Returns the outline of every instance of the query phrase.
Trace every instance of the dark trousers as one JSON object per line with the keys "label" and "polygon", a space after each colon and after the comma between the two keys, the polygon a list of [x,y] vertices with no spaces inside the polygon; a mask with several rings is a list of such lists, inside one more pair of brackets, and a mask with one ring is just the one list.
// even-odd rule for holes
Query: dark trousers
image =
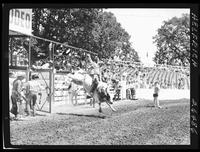
{"label": "dark trousers", "polygon": [[129,89],[131,90],[131,99],[135,99],[135,95],[136,93],[134,88]]}
{"label": "dark trousers", "polygon": [[25,110],[29,116],[30,114],[30,109],[34,110],[33,111],[33,115],[35,115],[35,109],[37,97],[37,95],[33,93],[28,93],[30,94],[26,94],[26,110]]}
{"label": "dark trousers", "polygon": [[116,89],[116,93],[115,93],[113,101],[114,100],[120,100],[120,89]]}
{"label": "dark trousers", "polygon": [[17,114],[19,114],[19,106],[17,105],[22,104],[22,101],[19,96],[18,96],[14,94],[11,95],[11,100],[12,104],[11,113],[15,115],[16,118]]}

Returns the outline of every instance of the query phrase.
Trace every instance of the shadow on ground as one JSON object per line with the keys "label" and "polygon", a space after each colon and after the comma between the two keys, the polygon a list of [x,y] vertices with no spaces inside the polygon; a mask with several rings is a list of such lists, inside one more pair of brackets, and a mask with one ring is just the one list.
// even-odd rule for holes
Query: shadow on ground
{"label": "shadow on ground", "polygon": [[144,107],[150,108],[154,108],[156,106],[152,105],[144,105]]}
{"label": "shadow on ground", "polygon": [[104,119],[107,117],[105,116],[95,115],[91,114],[91,115],[86,114],[82,114],[68,113],[55,113],[59,115],[64,115],[77,116],[90,117],[97,118]]}
{"label": "shadow on ground", "polygon": [[11,118],[10,117],[10,121],[24,121],[24,119],[18,118],[19,119]]}
{"label": "shadow on ground", "polygon": [[44,114],[40,114],[36,113],[36,116],[48,116]]}

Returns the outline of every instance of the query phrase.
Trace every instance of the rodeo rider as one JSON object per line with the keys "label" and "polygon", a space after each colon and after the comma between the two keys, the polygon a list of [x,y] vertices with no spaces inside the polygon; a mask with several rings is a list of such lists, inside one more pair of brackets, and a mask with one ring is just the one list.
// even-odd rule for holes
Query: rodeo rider
{"label": "rodeo rider", "polygon": [[100,73],[99,60],[97,56],[97,63],[96,63],[93,61],[92,60],[90,54],[87,55],[87,56],[90,63],[93,68],[91,71],[90,75],[92,76],[93,80],[92,86],[91,87],[91,91],[90,92],[92,96],[94,92],[94,91],[98,85],[99,81],[101,80],[100,75]]}

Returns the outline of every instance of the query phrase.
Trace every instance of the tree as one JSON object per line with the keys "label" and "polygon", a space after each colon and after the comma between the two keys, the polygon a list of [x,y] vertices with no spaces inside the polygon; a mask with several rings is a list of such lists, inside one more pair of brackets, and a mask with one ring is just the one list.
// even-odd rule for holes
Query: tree
{"label": "tree", "polygon": [[[38,8],[33,10],[33,35],[52,40],[56,41],[79,48],[85,49],[89,51],[97,53],[100,58],[108,58],[113,55],[117,48],[123,49],[121,56],[125,54],[124,61],[127,53],[130,59],[138,60],[138,56],[136,50],[132,49],[129,40],[130,36],[121,26],[116,20],[116,17],[111,13],[105,12],[101,9],[87,8],[47,9],[41,8],[43,9]],[[32,57],[32,63],[38,60],[42,60],[46,59],[49,55],[49,42],[38,39],[33,39],[36,43],[31,47]],[[64,47],[66,48],[64,49],[60,46],[56,45],[55,50],[56,60],[59,59],[66,60],[71,62],[72,59],[77,53],[80,57],[83,53],[81,52],[75,53],[73,52],[78,52],[73,49]],[[68,56],[68,58],[64,58],[63,59],[63,55]],[[67,53],[65,53],[69,50],[74,50]],[[93,60],[95,58],[92,56]]]}
{"label": "tree", "polygon": [[[98,18],[97,19],[94,24],[95,24],[95,26],[92,32],[93,33],[94,41],[94,47],[97,52],[99,52],[99,56],[103,57],[101,58],[106,58],[113,57],[116,55],[117,55],[123,60],[128,60],[126,59],[133,60],[139,60],[137,53],[134,49],[131,48],[130,39],[130,35],[122,28],[120,23],[117,22],[116,18],[113,13],[109,12],[99,12]],[[120,52],[118,52],[118,50],[123,50]],[[127,58],[127,57],[129,53],[129,58]]]}
{"label": "tree", "polygon": [[[98,14],[102,9],[95,9],[91,8],[87,9],[72,8],[70,9],[33,9],[33,34],[37,36],[56,41],[79,48],[85,49],[91,51],[93,51],[93,39],[92,30],[94,26],[93,21],[97,19],[96,18]],[[38,40],[40,51],[44,54],[44,58],[48,57],[49,52],[48,48],[49,42],[45,42],[40,40]]]}
{"label": "tree", "polygon": [[[20,64],[15,66],[27,66],[28,64],[29,45],[29,37],[27,36],[28,37],[24,37],[18,36],[20,37],[15,36],[17,37],[10,37],[9,42],[9,52],[10,56],[12,51],[13,54],[12,55],[13,57],[15,53],[20,59],[21,60],[17,62],[20,62]],[[36,39],[31,39],[31,54],[32,60],[36,60],[36,57],[38,60],[38,58],[40,59],[38,52],[39,52],[37,45],[38,43]],[[11,58],[12,57],[8,58],[11,59]]]}
{"label": "tree", "polygon": [[156,43],[158,51],[157,49],[154,59],[155,62],[159,64],[179,65],[188,66],[190,62],[190,21],[189,14],[183,14],[181,18],[174,17],[168,21],[164,21],[164,24],[158,30],[158,31],[157,35],[153,37],[154,41],[154,43]]}

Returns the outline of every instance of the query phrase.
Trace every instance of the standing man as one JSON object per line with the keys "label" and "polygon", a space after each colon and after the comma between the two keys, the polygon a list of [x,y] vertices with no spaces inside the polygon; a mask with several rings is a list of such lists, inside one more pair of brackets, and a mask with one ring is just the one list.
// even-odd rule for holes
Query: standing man
{"label": "standing man", "polygon": [[120,91],[121,95],[121,99],[123,99],[121,100],[126,99],[126,91],[127,87],[126,82],[127,73],[123,73],[121,79],[121,93]]}
{"label": "standing man", "polygon": [[19,113],[21,109],[22,111],[22,95],[23,97],[22,90],[22,83],[23,85],[22,81],[25,77],[25,76],[21,74],[19,75],[18,75],[16,79],[13,81],[13,85],[11,97],[12,104],[11,113],[15,115],[15,119],[18,119],[18,114],[21,114]]}
{"label": "standing man", "polygon": [[[74,83],[69,84],[72,85],[68,88],[69,90],[68,89],[69,95],[69,99],[74,106],[78,104],[77,95],[78,97],[78,91],[80,90],[78,86],[79,85],[77,85]],[[75,103],[74,100],[74,96],[75,98]]]}
{"label": "standing man", "polygon": [[131,92],[131,99],[134,100],[138,100],[136,98],[136,94],[135,85],[133,83],[131,86],[131,90],[130,88]]}
{"label": "standing man", "polygon": [[161,106],[159,104],[158,96],[160,89],[159,85],[158,87],[158,82],[155,82],[154,87],[154,94],[153,95],[154,99],[154,103],[155,107],[161,108]]}
{"label": "standing man", "polygon": [[42,87],[38,81],[39,77],[38,75],[34,75],[30,76],[30,77],[29,81],[24,84],[25,93],[26,101],[26,108],[25,112],[26,110],[27,114],[28,115],[32,114],[30,113],[30,109],[34,110],[33,111],[33,115],[34,117],[36,113],[35,109],[36,110],[35,108],[37,99],[37,96],[41,96],[39,98],[41,101],[42,92],[41,94],[42,88]]}

